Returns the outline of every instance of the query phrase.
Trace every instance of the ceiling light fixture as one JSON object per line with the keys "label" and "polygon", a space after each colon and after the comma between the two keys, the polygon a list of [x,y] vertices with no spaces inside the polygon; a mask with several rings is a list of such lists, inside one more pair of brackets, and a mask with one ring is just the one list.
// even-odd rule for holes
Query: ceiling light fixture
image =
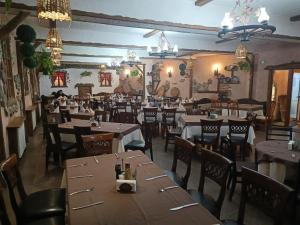
{"label": "ceiling light fixture", "polygon": [[122,60],[121,64],[125,64],[131,66],[141,64],[141,62],[139,56],[132,50],[128,50],[127,52],[127,56],[124,56]]}
{"label": "ceiling light fixture", "polygon": [[175,44],[172,48],[170,43],[166,37],[164,33],[165,32],[161,32],[161,34],[159,38],[159,41],[156,52],[155,50],[154,52],[150,46],[147,47],[147,52],[149,53],[149,57],[150,56],[160,57],[162,59],[168,56],[176,56],[178,52],[178,46]]}
{"label": "ceiling light fixture", "polygon": [[56,28],[56,23],[52,21],[50,23],[50,30],[49,30],[45,45],[46,48],[49,49],[56,51],[61,51],[63,50],[63,46],[61,37],[57,29]]}
{"label": "ceiling light fixture", "polygon": [[70,6],[70,0],[37,0],[37,14],[39,19],[47,19],[55,21],[55,20],[64,21],[71,21],[72,19],[71,11]]}

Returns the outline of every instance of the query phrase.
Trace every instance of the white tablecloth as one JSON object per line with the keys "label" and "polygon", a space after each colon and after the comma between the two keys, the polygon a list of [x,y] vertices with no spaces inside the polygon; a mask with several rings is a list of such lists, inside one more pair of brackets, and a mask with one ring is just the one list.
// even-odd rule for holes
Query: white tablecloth
{"label": "white tablecloth", "polygon": [[[140,124],[144,121],[144,114],[142,110],[138,115],[137,117],[137,121],[138,120]],[[176,122],[176,124],[181,116],[186,114],[186,112],[176,112],[175,118]],[[157,115],[157,119],[158,121],[162,121],[162,112],[158,112]]]}
{"label": "white tablecloth", "polygon": [[[200,136],[201,134],[201,126],[185,126],[183,129],[181,137],[185,139],[192,138],[195,136]],[[249,130],[248,137],[248,138],[247,142],[252,145],[253,145],[255,137],[255,133],[253,127],[251,126]],[[229,126],[227,125],[223,126],[222,125],[220,132],[220,136],[226,136],[229,131]]]}
{"label": "white tablecloth", "polygon": [[[129,133],[122,137],[114,138],[113,141],[112,152],[115,153],[125,152],[125,150],[124,146],[130,142],[134,140],[144,141],[144,139],[142,133],[140,129],[137,129]],[[61,137],[62,141],[73,143],[76,143],[75,135],[73,134],[61,134]]]}

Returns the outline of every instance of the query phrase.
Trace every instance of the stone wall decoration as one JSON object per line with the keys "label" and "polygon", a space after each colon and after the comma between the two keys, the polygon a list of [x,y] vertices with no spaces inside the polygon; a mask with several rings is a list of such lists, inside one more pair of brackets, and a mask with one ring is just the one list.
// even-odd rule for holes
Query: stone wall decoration
{"label": "stone wall decoration", "polygon": [[16,91],[16,95],[18,96],[21,95],[21,79],[19,74],[15,74],[17,75],[14,75],[14,82]]}
{"label": "stone wall decoration", "polygon": [[112,85],[112,76],[110,72],[100,72],[99,75],[99,79],[100,87],[111,87]]}

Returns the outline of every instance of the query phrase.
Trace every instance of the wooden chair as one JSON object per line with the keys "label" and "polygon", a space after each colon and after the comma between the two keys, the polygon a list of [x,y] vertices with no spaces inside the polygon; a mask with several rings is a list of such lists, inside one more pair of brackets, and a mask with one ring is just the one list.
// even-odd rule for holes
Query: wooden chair
{"label": "wooden chair", "polygon": [[127,112],[127,102],[116,102],[116,106],[117,110],[118,113],[123,112]]}
{"label": "wooden chair", "polygon": [[[165,171],[165,175],[166,174],[176,183],[181,187],[187,190],[187,186],[191,171],[191,168],[192,156],[194,152],[195,148],[195,144],[187,140],[183,139],[179,137],[175,137],[175,148],[173,156],[173,162],[172,166],[171,171]],[[186,170],[185,175],[181,177],[176,173],[177,169],[177,162],[178,160],[182,162],[186,166]]]}
{"label": "wooden chair", "polygon": [[92,134],[91,130],[91,126],[85,126],[87,127],[79,126],[74,126],[74,130],[76,141],[77,151],[77,155],[78,157],[82,157],[84,154],[84,150],[82,138],[82,135],[90,135]]}
{"label": "wooden chair", "polygon": [[136,123],[134,121],[134,116],[132,112],[119,112],[119,118],[118,122],[121,123],[125,123],[132,124]]}
{"label": "wooden chair", "polygon": [[134,140],[130,142],[126,145],[124,146],[125,150],[125,151],[132,150],[141,150],[144,154],[145,152],[145,151],[149,149],[150,151],[151,160],[153,161],[153,157],[152,140],[152,135],[154,127],[154,124],[149,122],[147,123],[145,123],[143,129],[144,129],[143,134],[144,132],[144,138],[145,142],[143,142],[139,140]]}
{"label": "wooden chair", "polygon": [[139,122],[137,118],[139,113],[140,113],[141,109],[141,102],[132,102],[130,103],[131,107],[131,112],[133,113],[134,119],[134,123],[139,124]]}
{"label": "wooden chair", "polygon": [[[193,199],[201,204],[212,213],[215,217],[219,219],[222,206],[225,197],[226,189],[226,183],[231,166],[232,162],[226,158],[219,154],[202,148],[201,153],[201,170],[199,186],[198,190],[188,190],[188,194],[189,193]],[[217,200],[214,200],[214,198],[207,194],[204,194],[204,190],[205,178],[208,178],[213,181],[220,186],[220,189]]]}
{"label": "wooden chair", "polygon": [[151,123],[154,126],[152,132],[153,130],[153,135],[155,135],[155,136],[159,134],[159,123],[157,117],[158,112],[158,108],[148,108],[144,107],[143,109],[144,115],[144,120],[142,124],[142,126],[146,126],[143,124],[147,123]]}
{"label": "wooden chair", "polygon": [[65,190],[60,188],[41,191],[36,192],[29,195],[26,194],[22,181],[20,173],[17,167],[17,158],[16,154],[13,154],[1,164],[1,169],[9,190],[9,195],[12,206],[15,213],[18,224],[22,224],[31,221],[48,217],[57,216],[64,216],[65,212]]}
{"label": "wooden chair", "polygon": [[65,109],[61,109],[60,111],[61,119],[62,123],[70,122],[71,120],[71,118],[69,110]]}
{"label": "wooden chair", "polygon": [[106,154],[112,154],[112,146],[114,135],[113,133],[105,133],[103,134],[83,135],[81,136],[83,144],[83,156],[87,157],[88,156],[92,156]]}
{"label": "wooden chair", "polygon": [[163,109],[161,127],[165,129],[162,129],[162,134],[163,136],[165,132],[166,134],[165,146],[165,150],[166,152],[168,148],[168,144],[174,144],[175,138],[176,136],[180,137],[182,132],[181,128],[177,127],[176,120],[176,108],[172,109]]}
{"label": "wooden chair", "polygon": [[96,110],[95,109],[95,114],[94,116],[95,120],[105,122],[107,121],[107,113],[106,111]]}
{"label": "wooden chair", "polygon": [[217,151],[219,144],[220,132],[223,121],[224,120],[202,120],[201,118],[201,136],[195,136],[194,142],[203,145],[203,146],[206,145],[212,146],[214,151]]}
{"label": "wooden chair", "polygon": [[286,207],[293,190],[284,185],[269,177],[262,175],[257,172],[247,168],[242,168],[242,190],[239,210],[238,217],[237,221],[228,220],[222,221],[224,225],[244,225],[244,217],[247,203],[254,205],[263,212],[272,217],[275,225],[282,225]]}
{"label": "wooden chair", "polygon": [[228,116],[235,116],[239,117],[239,108],[238,101],[228,101],[227,104],[227,108]]}

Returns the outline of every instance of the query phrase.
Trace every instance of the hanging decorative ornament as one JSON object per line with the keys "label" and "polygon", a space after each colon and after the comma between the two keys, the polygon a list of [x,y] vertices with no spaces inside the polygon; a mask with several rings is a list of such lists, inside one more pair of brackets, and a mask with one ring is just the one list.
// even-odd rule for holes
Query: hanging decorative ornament
{"label": "hanging decorative ornament", "polygon": [[44,19],[51,20],[56,21],[54,20],[65,21],[71,21],[72,19],[71,11],[70,6],[70,0],[37,0],[37,14],[39,19]]}
{"label": "hanging decorative ornament", "polygon": [[50,22],[50,30],[49,30],[45,45],[47,49],[50,49],[56,51],[61,51],[63,50],[63,46],[61,37],[57,29],[56,28],[56,23],[54,22]]}
{"label": "hanging decorative ornament", "polygon": [[59,66],[61,65],[61,61],[62,57],[60,51],[58,51],[52,50],[51,52],[51,56],[53,63],[55,66]]}
{"label": "hanging decorative ornament", "polygon": [[247,56],[247,52],[248,52],[246,48],[243,44],[240,44],[237,48],[235,52],[235,54],[236,58],[241,59],[245,59]]}

